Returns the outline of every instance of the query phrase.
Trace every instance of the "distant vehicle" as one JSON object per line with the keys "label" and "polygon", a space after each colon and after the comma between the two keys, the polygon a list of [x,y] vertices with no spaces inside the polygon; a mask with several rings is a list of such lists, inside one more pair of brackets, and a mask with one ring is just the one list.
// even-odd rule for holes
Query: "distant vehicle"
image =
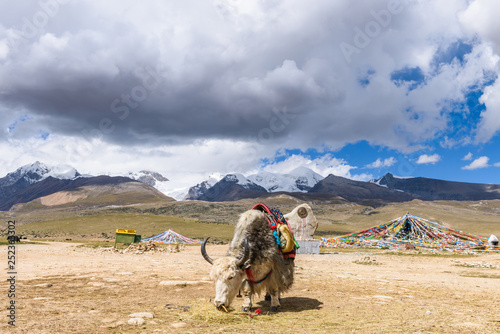
{"label": "distant vehicle", "polygon": [[20,242],[21,240],[21,238],[20,237],[15,235],[12,235],[7,237],[7,241],[12,242],[10,243],[15,242]]}

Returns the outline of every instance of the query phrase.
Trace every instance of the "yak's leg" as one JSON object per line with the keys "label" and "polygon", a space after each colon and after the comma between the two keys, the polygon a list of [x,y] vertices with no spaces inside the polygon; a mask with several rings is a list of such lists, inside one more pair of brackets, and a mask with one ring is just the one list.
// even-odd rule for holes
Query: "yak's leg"
{"label": "yak's leg", "polygon": [[244,312],[248,312],[251,310],[252,306],[252,299],[251,301],[252,294],[252,290],[250,284],[245,280],[243,286],[242,284],[241,288],[243,291],[244,298],[244,302],[242,307],[242,311]]}
{"label": "yak's leg", "polygon": [[[264,299],[266,302],[270,302],[271,300],[271,295],[267,289],[266,292],[266,297],[265,295]],[[279,293],[278,292],[278,297],[281,304],[281,297]]]}
{"label": "yak's leg", "polygon": [[271,297],[271,311],[274,312],[280,312],[281,310],[280,302],[279,297],[279,290],[277,289],[269,289],[268,291]]}
{"label": "yak's leg", "polygon": [[[271,301],[271,297],[270,293],[266,290],[265,301]],[[279,300],[281,301],[281,299],[278,293]]]}

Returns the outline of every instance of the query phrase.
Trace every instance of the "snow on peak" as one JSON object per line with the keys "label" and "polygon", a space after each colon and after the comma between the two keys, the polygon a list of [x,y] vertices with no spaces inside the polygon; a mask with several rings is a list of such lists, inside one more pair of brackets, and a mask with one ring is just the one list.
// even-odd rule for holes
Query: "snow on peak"
{"label": "snow on peak", "polygon": [[373,179],[369,181],[369,182],[379,186],[392,189],[392,190],[403,191],[395,188],[394,183],[394,179],[399,180],[411,179],[415,177],[408,176],[408,177],[397,176],[390,173],[388,173],[378,179]]}
{"label": "snow on peak", "polygon": [[299,167],[287,174],[272,173],[264,171],[251,175],[247,177],[239,173],[228,173],[230,174],[213,173],[204,181],[188,188],[176,189],[165,191],[156,186],[155,187],[167,195],[178,200],[194,200],[200,198],[211,188],[220,181],[234,183],[248,189],[272,192],[277,192],[281,191],[288,192],[306,192],[324,177],[305,167]]}
{"label": "snow on peak", "polygon": [[149,185],[153,187],[162,193],[168,196],[173,198],[178,201],[182,200],[188,195],[189,188],[183,185],[178,182],[172,181],[160,173],[158,172],[147,170],[142,170],[137,172],[130,172],[123,176],[126,176],[130,178],[141,182]]}
{"label": "snow on peak", "polygon": [[305,186],[308,186],[312,188],[317,183],[325,178],[321,175],[306,167],[302,166],[295,169],[288,173],[289,174],[297,177],[298,178],[298,182],[302,182]]}
{"label": "snow on peak", "polygon": [[231,174],[227,174],[224,178],[224,180],[230,182],[234,182],[240,185],[245,186],[246,186],[252,182],[252,181],[247,178],[241,174],[237,173],[233,173]]}
{"label": "snow on peak", "polygon": [[310,169],[304,166],[301,166],[294,169],[288,173],[287,174],[300,176],[301,175],[311,174],[312,175],[316,175],[321,178],[323,178],[322,176]]}
{"label": "snow on peak", "polygon": [[286,175],[268,172],[262,171],[261,172],[249,176],[248,179],[254,183],[264,188],[269,192],[284,191],[297,191],[295,188],[295,178],[290,175]]}
{"label": "snow on peak", "polygon": [[46,165],[38,161],[36,161],[36,162],[19,167],[14,173],[19,173],[20,175],[24,175],[32,173],[35,174],[42,176],[49,172],[50,168]]}
{"label": "snow on peak", "polygon": [[222,173],[212,173],[206,181],[205,181],[208,187],[209,188],[213,186],[218,182],[224,178],[224,175],[220,174]]}
{"label": "snow on peak", "polygon": [[178,200],[193,200],[197,199],[202,196],[211,188],[217,183],[222,180],[225,179],[230,182],[238,182],[239,179],[245,179],[242,175],[237,176],[232,174],[226,175],[216,172],[209,175],[208,179],[194,186],[187,188],[183,189],[182,194],[179,191],[179,196],[174,198]]}
{"label": "snow on peak", "polygon": [[128,177],[132,179],[136,180],[154,187],[168,181],[170,180],[161,174],[160,173],[146,170],[142,170],[138,172],[129,172],[127,176]]}
{"label": "snow on peak", "polygon": [[409,176],[397,176],[390,173],[388,173],[378,179],[373,179],[368,182],[373,183],[380,186],[385,186],[385,184],[383,183],[388,182],[385,180],[392,179],[411,179],[415,177]]}
{"label": "snow on peak", "polygon": [[411,176],[399,176],[393,175],[393,178],[398,179],[411,179],[415,177]]}
{"label": "snow on peak", "polygon": [[8,186],[13,184],[22,179],[29,184],[33,184],[43,180],[49,177],[60,179],[73,179],[81,176],[76,169],[70,166],[66,165],[49,166],[38,161],[19,167],[17,170],[6,175],[2,180],[2,186]]}
{"label": "snow on peak", "polygon": [[318,182],[324,178],[322,176],[305,167],[299,167],[286,174],[273,173],[262,171],[249,176],[248,179],[252,182],[264,188],[269,192],[277,192],[281,191],[288,192],[306,192],[314,186]]}
{"label": "snow on peak", "polygon": [[76,178],[80,176],[80,173],[74,168],[68,165],[56,165],[58,166],[53,166],[49,168],[49,173],[45,174],[43,178],[49,177],[49,176],[54,178],[61,179],[72,179]]}

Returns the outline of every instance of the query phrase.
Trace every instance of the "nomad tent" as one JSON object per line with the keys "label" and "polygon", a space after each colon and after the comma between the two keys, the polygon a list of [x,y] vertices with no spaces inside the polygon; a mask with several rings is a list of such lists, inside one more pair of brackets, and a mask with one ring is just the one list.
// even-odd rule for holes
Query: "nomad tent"
{"label": "nomad tent", "polygon": [[460,231],[448,228],[442,225],[407,213],[407,214],[384,224],[361,231],[330,239],[322,238],[319,246],[326,247],[348,247],[353,246],[379,248],[400,248],[418,249],[460,251],[473,250],[483,250],[489,247],[486,239]]}
{"label": "nomad tent", "polygon": [[168,230],[160,234],[147,238],[143,239],[142,242],[146,242],[150,241],[160,243],[181,243],[194,244],[198,244],[202,243],[200,241],[183,236],[171,230]]}

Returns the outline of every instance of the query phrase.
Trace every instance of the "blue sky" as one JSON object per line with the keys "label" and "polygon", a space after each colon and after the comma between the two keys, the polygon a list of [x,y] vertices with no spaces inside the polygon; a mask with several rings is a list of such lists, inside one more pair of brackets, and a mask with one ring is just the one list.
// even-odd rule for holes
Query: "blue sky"
{"label": "blue sky", "polygon": [[[476,146],[472,145],[453,149],[440,147],[440,140],[435,140],[433,149],[419,151],[407,154],[381,147],[374,146],[365,141],[347,145],[338,151],[319,151],[312,149],[304,151],[298,150],[290,150],[276,158],[273,163],[264,160],[263,167],[284,161],[291,156],[302,156],[313,161],[329,155],[344,159],[346,164],[357,167],[352,170],[353,175],[367,174],[361,180],[381,177],[388,172],[396,176],[413,177],[419,176],[454,181],[488,183],[499,183],[500,179],[496,172],[500,166],[494,166],[495,162],[500,162],[500,155],[497,148],[498,142],[497,138],[487,145]],[[469,169],[465,169],[478,159],[480,164]],[[428,159],[418,160],[423,156],[428,156]],[[480,157],[488,156],[487,162]]]}
{"label": "blue sky", "polygon": [[[500,152],[499,148],[500,136],[494,134],[487,142],[481,143],[475,142],[474,135],[480,125],[482,112],[486,111],[486,106],[481,100],[485,87],[490,87],[497,81],[497,73],[485,71],[482,83],[465,87],[463,98],[444,105],[442,113],[447,115],[445,127],[426,140],[416,143],[422,147],[410,152],[393,149],[383,145],[375,145],[366,140],[345,144],[342,148],[333,151],[326,149],[287,150],[273,161],[267,160],[263,161],[263,167],[285,161],[289,156],[303,156],[314,161],[325,156],[334,156],[343,160],[345,164],[353,166],[351,177],[366,180],[371,177],[378,178],[388,173],[400,176],[418,176],[463,182],[500,183]],[[464,66],[476,40],[472,40],[469,45],[466,41],[460,40],[451,44],[446,48],[437,50],[430,64],[430,69],[427,74],[419,67],[406,67],[392,72],[389,77],[395,86],[406,86],[409,92],[425,86],[432,77],[439,74],[440,67],[451,65]],[[371,84],[370,79],[376,72],[371,68],[358,82],[365,88]]]}
{"label": "blue sky", "polygon": [[57,1],[59,5],[48,8],[35,0],[4,4],[0,10],[0,119],[0,174],[37,160],[54,165],[72,165],[84,174],[120,174],[147,169],[159,171],[170,179],[174,191],[203,181],[213,173],[224,174],[236,172],[249,175],[262,170],[283,173],[304,165],[325,176],[331,173],[358,180],[377,178],[389,172],[401,176],[420,176],[467,182],[500,183],[499,171],[500,91],[500,24],[496,14],[500,11],[500,2],[493,0],[416,1],[412,0],[360,0],[355,7],[350,0],[317,1],[314,6],[299,0],[284,1],[196,0],[139,3],[129,0],[93,1]]}

